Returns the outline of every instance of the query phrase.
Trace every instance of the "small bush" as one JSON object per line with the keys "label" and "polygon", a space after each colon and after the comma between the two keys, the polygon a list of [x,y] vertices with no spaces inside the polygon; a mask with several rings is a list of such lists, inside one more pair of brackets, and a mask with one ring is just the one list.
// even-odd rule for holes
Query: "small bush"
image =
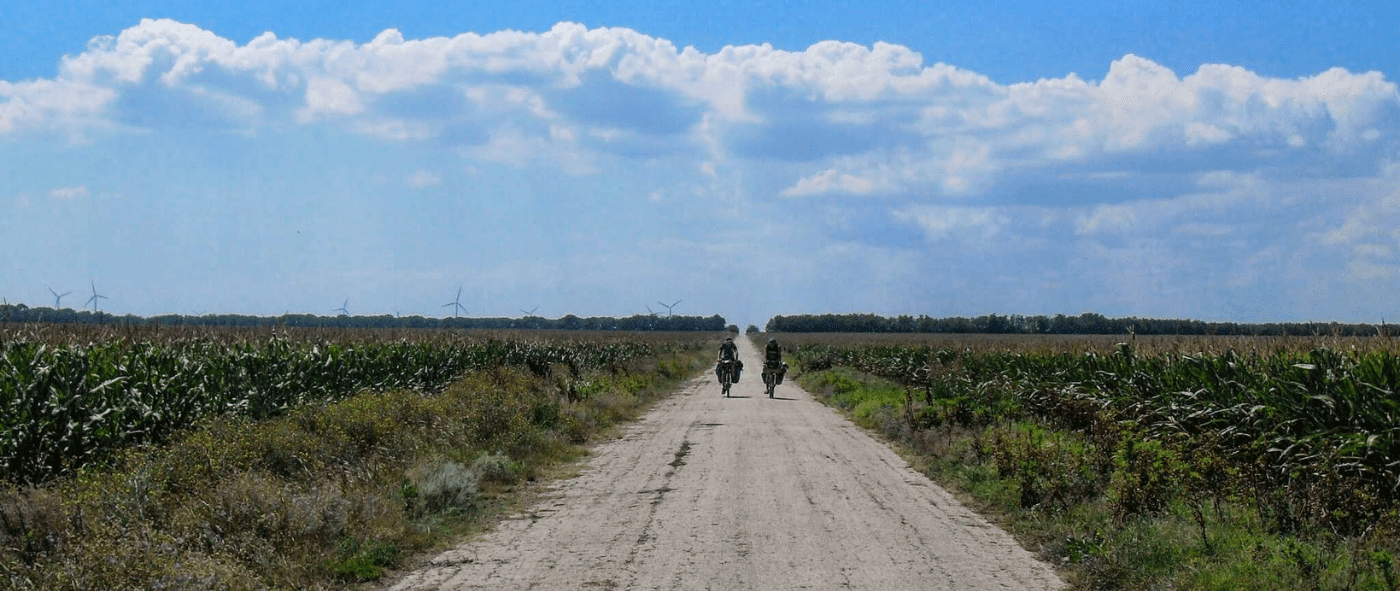
{"label": "small bush", "polygon": [[874,417],[878,411],[890,408],[890,403],[882,400],[865,400],[855,405],[852,414],[858,421],[865,422]]}
{"label": "small bush", "polygon": [[1185,466],[1176,453],[1157,440],[1138,441],[1129,436],[1115,457],[1115,468],[1110,485],[1109,499],[1112,506],[1115,519],[1120,522],[1129,517],[1160,512],[1178,494]]}
{"label": "small bush", "polygon": [[517,481],[522,466],[503,454],[495,453],[493,454],[483,454],[474,460],[470,468],[471,472],[477,474],[479,479],[483,481],[507,484]]}
{"label": "small bush", "polygon": [[437,512],[453,508],[469,507],[479,492],[480,475],[472,469],[450,460],[432,462],[417,471],[411,478],[415,491],[418,504],[416,508],[420,513]]}
{"label": "small bush", "polygon": [[360,582],[376,580],[383,576],[385,567],[393,567],[398,561],[400,550],[393,545],[370,540],[346,539],[342,545],[342,558],[329,565],[329,570],[340,578]]}

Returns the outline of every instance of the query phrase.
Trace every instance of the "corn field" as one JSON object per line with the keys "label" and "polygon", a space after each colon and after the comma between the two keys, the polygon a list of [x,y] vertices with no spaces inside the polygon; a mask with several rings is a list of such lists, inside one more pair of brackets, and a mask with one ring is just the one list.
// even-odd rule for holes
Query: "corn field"
{"label": "corn field", "polygon": [[301,405],[334,401],[365,391],[411,390],[434,393],[469,371],[505,366],[524,368],[539,376],[561,371],[574,375],[600,369],[624,373],[632,360],[655,355],[660,349],[699,346],[682,339],[605,337],[594,335],[543,338],[539,333],[490,334],[396,331],[390,340],[363,332],[328,336],[326,332],[166,332],[144,329],[135,332],[105,333],[90,342],[91,334],[61,331],[0,333],[0,473],[11,483],[38,483],[85,466],[122,447],[160,443],[205,418],[231,414],[256,420],[279,415]]}
{"label": "corn field", "polygon": [[[1139,494],[1145,481],[1161,482],[1192,498],[1246,500],[1276,532],[1318,527],[1342,535],[1358,535],[1382,520],[1393,519],[1400,504],[1400,357],[1386,347],[1286,347],[1268,340],[1242,354],[1233,348],[1211,351],[1167,347],[1145,355],[1128,343],[1079,351],[957,347],[910,343],[861,344],[813,338],[787,346],[805,372],[845,367],[886,378],[904,387],[906,399],[900,411],[909,431],[951,426],[975,427],[1028,421],[1083,434],[1085,463],[1099,465],[1098,480],[1080,487],[1100,490],[1118,482],[1136,483],[1119,494]],[[1124,506],[1127,512],[1152,509],[1150,504]],[[1025,502],[1040,502],[1050,497],[1037,491]],[[1027,480],[1026,487],[1046,487]]]}

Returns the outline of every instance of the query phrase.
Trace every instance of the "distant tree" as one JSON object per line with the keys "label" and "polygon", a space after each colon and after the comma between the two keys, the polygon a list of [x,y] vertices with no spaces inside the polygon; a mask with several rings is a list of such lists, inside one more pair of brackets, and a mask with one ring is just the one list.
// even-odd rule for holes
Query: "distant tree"
{"label": "distant tree", "polygon": [[1396,333],[1390,325],[1350,324],[1330,322],[1250,324],[1177,319],[1111,318],[1087,311],[1075,317],[1062,314],[1031,316],[990,314],[971,319],[963,317],[933,318],[923,315],[913,318],[906,316],[887,318],[869,314],[836,314],[775,316],[766,324],[766,332],[908,332],[958,334],[965,333],[1021,334],[1091,334],[1120,335],[1127,334],[1130,328],[1137,335],[1229,335],[1234,336],[1281,335],[1340,336],[1389,336]]}

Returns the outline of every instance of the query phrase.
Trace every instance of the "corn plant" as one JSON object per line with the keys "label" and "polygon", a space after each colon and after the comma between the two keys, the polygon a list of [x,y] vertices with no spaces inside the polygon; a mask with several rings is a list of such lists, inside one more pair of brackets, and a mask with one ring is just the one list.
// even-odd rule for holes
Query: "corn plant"
{"label": "corn plant", "polygon": [[[1197,463],[1182,470],[1208,481],[1220,495],[1241,487],[1251,493],[1262,516],[1280,530],[1320,527],[1341,533],[1357,533],[1400,507],[1400,356],[1386,349],[1254,349],[1242,354],[1233,349],[1215,352],[1141,354],[1127,343],[1106,351],[1018,351],[893,344],[868,345],[812,341],[788,346],[805,371],[845,366],[894,381],[910,391],[908,415],[911,428],[952,422],[966,425],[1035,420],[1082,432],[1102,448],[1094,451],[1107,468],[1136,442],[1156,442]],[[1231,478],[1205,477],[1207,463],[1219,460],[1228,470],[1211,463],[1210,474],[1232,474]]]}
{"label": "corn plant", "polygon": [[406,389],[431,393],[442,389],[468,371],[498,367],[521,367],[541,376],[562,370],[577,378],[582,372],[600,369],[623,373],[634,359],[656,356],[662,349],[696,347],[704,337],[666,338],[538,338],[530,336],[443,339],[441,334],[420,340],[326,339],[301,340],[278,335],[239,339],[197,337],[171,340],[132,340],[122,337],[85,344],[16,333],[0,339],[0,472],[8,482],[38,483],[90,463],[128,445],[160,443],[202,419],[218,415],[235,415],[257,420],[280,415],[301,405],[334,401],[364,390],[379,391]]}

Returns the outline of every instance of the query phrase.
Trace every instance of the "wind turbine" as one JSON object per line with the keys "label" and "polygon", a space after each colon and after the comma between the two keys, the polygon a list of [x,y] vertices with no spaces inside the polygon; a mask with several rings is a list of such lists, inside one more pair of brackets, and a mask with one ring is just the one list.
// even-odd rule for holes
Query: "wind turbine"
{"label": "wind turbine", "polygon": [[523,309],[519,310],[527,317],[533,317],[535,312],[539,306],[532,309],[527,311]]}
{"label": "wind turbine", "polygon": [[95,314],[99,313],[98,308],[98,299],[110,299],[106,296],[98,294],[95,288],[95,282],[89,281],[92,288],[93,295],[85,304],[90,302],[93,306]]}
{"label": "wind turbine", "polygon": [[460,297],[462,290],[460,286],[455,299],[451,302],[442,305],[441,307],[454,307],[454,318],[458,316],[459,312],[466,312],[466,309],[460,303]]}
{"label": "wind turbine", "polygon": [[348,297],[340,308],[332,309],[332,311],[336,311],[341,312],[341,316],[348,316]]}
{"label": "wind turbine", "polygon": [[668,312],[668,318],[672,317],[672,309],[682,301],[678,299],[676,302],[668,305],[663,302],[657,302],[663,307],[667,308]]}
{"label": "wind turbine", "polygon": [[71,291],[60,294],[58,293],[50,287],[49,290],[55,297],[55,303],[54,310],[58,310],[61,309],[61,298],[72,293]]}

